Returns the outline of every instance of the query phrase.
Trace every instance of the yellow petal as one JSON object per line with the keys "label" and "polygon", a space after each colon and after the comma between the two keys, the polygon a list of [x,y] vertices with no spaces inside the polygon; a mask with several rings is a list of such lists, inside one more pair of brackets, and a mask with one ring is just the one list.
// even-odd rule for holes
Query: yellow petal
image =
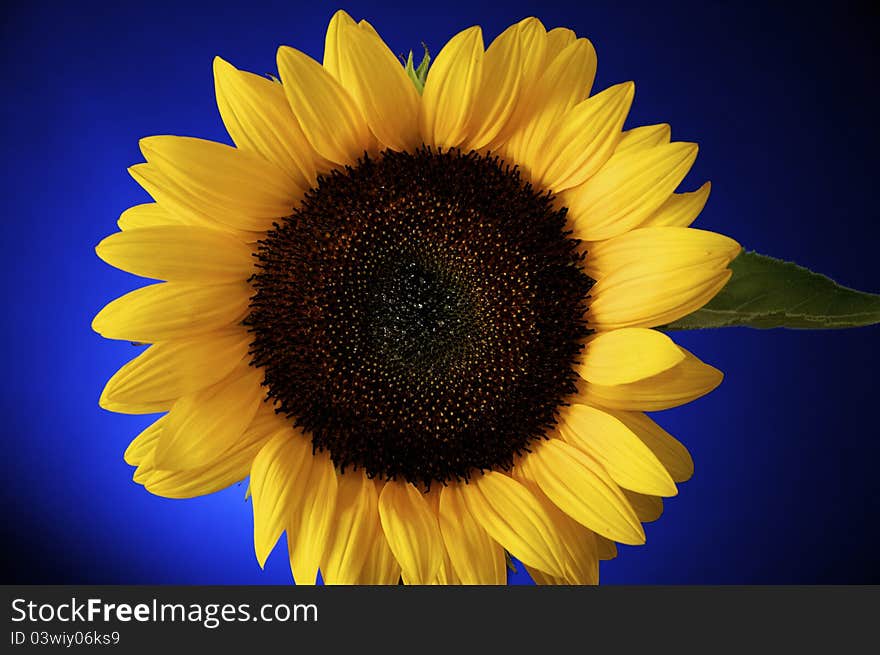
{"label": "yellow petal", "polygon": [[132,476],[132,480],[137,484],[143,485],[149,477],[153,474],[155,470],[153,467],[153,457],[154,451],[150,451],[146,456],[139,464]]}
{"label": "yellow petal", "polygon": [[682,349],[686,356],[680,364],[656,376],[628,384],[612,386],[598,385],[587,382],[582,383],[580,398],[582,402],[610,409],[647,411],[658,411],[686,404],[710,392],[722,382],[723,375],[720,371],[702,362],[686,350]]}
{"label": "yellow petal", "polygon": [[573,404],[562,411],[562,424],[558,430],[566,441],[599,462],[617,484],[626,489],[659,496],[675,496],[677,492],[674,482],[663,465],[650,449],[623,423],[615,417],[594,407],[578,404]]}
{"label": "yellow petal", "polygon": [[557,576],[564,575],[557,552],[559,547],[555,536],[553,519],[543,505],[524,485],[503,473],[491,471],[472,479],[469,483],[460,486],[460,492],[472,514],[491,537],[514,556],[525,564]]}
{"label": "yellow petal", "polygon": [[150,208],[150,203],[143,206],[148,209],[136,211],[138,213],[145,212],[149,220],[155,220],[159,218],[159,213],[173,217],[177,223],[199,225],[224,228],[223,224],[216,221],[210,216],[210,209],[200,206],[196,199],[187,189],[165,175],[154,165],[147,163],[141,163],[130,166],[127,170],[132,177],[156,202],[154,208]]}
{"label": "yellow petal", "polygon": [[528,470],[520,464],[512,469],[511,476],[526,487],[538,499],[553,522],[553,529],[557,546],[556,553],[563,575],[559,577],[544,575],[550,580],[549,584],[562,584],[593,585],[598,584],[598,557],[595,534],[573,519],[555,505],[551,499],[543,492],[534,478],[530,477]]}
{"label": "yellow petal", "polygon": [[[374,539],[368,550],[366,559],[360,575],[355,584],[382,585],[396,585],[400,582],[401,568],[390,548],[381,526],[377,526]],[[385,483],[373,482],[379,491]]]}
{"label": "yellow petal", "polygon": [[619,269],[602,278],[591,289],[592,298],[587,318],[591,327],[598,330],[613,330],[629,327],[642,327],[649,328],[667,324],[692,313],[707,303],[722,289],[732,275],[732,270],[723,268],[729,260],[721,258],[709,262],[637,275],[632,267]]}
{"label": "yellow petal", "polygon": [[677,142],[644,150],[630,150],[613,155],[600,170],[582,185],[563,192],[559,201],[569,209],[575,237],[590,241],[607,239],[631,229],[641,223],[667,200],[687,173],[696,158],[697,144]]}
{"label": "yellow petal", "polygon": [[616,410],[607,411],[622,422],[642,440],[666,468],[675,482],[683,482],[691,478],[694,471],[694,463],[686,447],[647,416],[640,412],[632,412]]}
{"label": "yellow petal", "polygon": [[414,85],[397,59],[382,40],[367,30],[352,25],[339,28],[339,80],[350,93],[362,112],[372,132],[384,146],[399,151],[414,149],[420,142],[418,123],[419,95]]}
{"label": "yellow petal", "polygon": [[[519,81],[519,93],[507,123],[498,135],[486,146],[493,150],[499,150],[507,154],[511,151],[510,142],[512,137],[517,143],[521,141],[522,130],[531,118],[534,106],[533,91],[539,79],[551,60],[559,54],[557,50],[550,51],[546,28],[537,18],[529,17],[521,21],[512,27],[517,32],[521,57],[521,62],[518,73]],[[557,38],[554,44],[559,45]],[[480,118],[475,116],[475,121]]]}
{"label": "yellow petal", "polygon": [[676,365],[684,359],[684,355],[669,337],[655,330],[640,328],[624,328],[594,335],[587,339],[582,357],[582,364],[575,368],[582,378],[593,383],[608,385],[622,384],[631,382],[658,374]]}
{"label": "yellow petal", "polygon": [[625,489],[622,490],[629,503],[642,523],[647,523],[655,521],[662,515],[663,509],[663,503],[661,498],[655,496],[642,494]]}
{"label": "yellow petal", "polygon": [[168,225],[131,229],[113,234],[102,240],[95,249],[101,259],[111,265],[139,276],[164,280],[222,282],[247,279],[252,274],[255,261],[250,247],[226,232],[203,227],[180,225]]}
{"label": "yellow petal", "polygon": [[218,56],[214,58],[214,72],[216,99],[222,119],[231,138],[239,149],[257,154],[276,165],[301,189],[311,188],[316,183],[316,165],[317,155],[304,135],[292,113],[281,84],[263,77],[239,70]]}
{"label": "yellow petal", "polygon": [[287,175],[278,167],[259,156],[223,144],[196,138],[173,136],[155,136],[142,139],[139,144],[146,160],[186,192],[193,202],[204,207],[216,221],[240,230],[253,231],[268,230],[279,217],[288,216],[301,198],[304,190],[295,186]]}
{"label": "yellow petal", "polygon": [[536,585],[541,586],[557,586],[566,584],[564,579],[552,576],[532,567],[526,566],[525,568]]}
{"label": "yellow petal", "polygon": [[117,224],[120,230],[127,230],[166,225],[182,225],[187,224],[186,220],[181,219],[162,208],[156,202],[139,204],[129,208],[122,213],[118,219]]}
{"label": "yellow petal", "polygon": [[444,487],[440,493],[439,519],[442,536],[453,567],[462,583],[468,585],[501,585],[506,583],[506,577],[504,552],[500,545],[494,542],[473,516],[465,503],[461,490],[462,483],[454,483]]}
{"label": "yellow petal", "polygon": [[599,535],[595,535],[598,556],[601,561],[611,560],[617,557],[617,548],[614,542]]}
{"label": "yellow petal", "polygon": [[378,37],[380,36],[374,26],[365,19],[361,19],[363,20],[358,21],[358,27],[374,36]]}
{"label": "yellow petal", "polygon": [[427,145],[448,148],[460,145],[467,136],[467,130],[481,82],[483,63],[483,43],[481,30],[477,25],[455,35],[440,51],[429,70],[422,96],[419,117],[422,138]]}
{"label": "yellow petal", "polygon": [[[442,561],[435,578],[431,581],[430,585],[460,585],[463,583],[454,568],[444,541],[444,549]],[[440,502],[442,488],[438,485],[435,485],[423,495],[439,524]],[[441,528],[441,537],[443,537]]]}
{"label": "yellow petal", "polygon": [[170,411],[155,451],[155,467],[178,470],[195,468],[215,461],[239,439],[254,417],[266,393],[261,384],[264,372],[251,366],[243,359],[227,377],[212,386],[182,397],[174,405]]}
{"label": "yellow petal", "polygon": [[537,159],[546,142],[549,131],[570,109],[585,99],[589,94],[596,72],[596,52],[588,39],[578,39],[568,45],[550,62],[524,100],[523,113],[518,117],[522,123],[522,129],[514,134],[508,145],[508,153],[513,160],[530,168]]}
{"label": "yellow petal", "polygon": [[[430,584],[435,585],[459,585],[463,584],[462,580],[454,569],[450,555],[444,544],[443,555],[441,564],[435,577]],[[435,517],[439,520],[439,511],[441,491],[439,485],[435,485],[430,491],[424,495]]]}
{"label": "yellow petal", "polygon": [[235,442],[217,460],[208,465],[193,469],[181,470],[163,470],[159,469],[150,471],[141,482],[149,492],[162,497],[179,499],[190,498],[213,493],[241,481],[248,476],[255,457],[273,434],[255,425],[255,419],[239,440]]}
{"label": "yellow petal", "polygon": [[671,129],[669,124],[660,124],[637,127],[623,132],[620,140],[617,145],[615,152],[620,153],[630,150],[643,150],[670,143],[671,137]]}
{"label": "yellow petal", "polygon": [[535,480],[540,488],[555,505],[582,525],[599,534],[623,543],[632,544],[642,544],[645,540],[645,535],[637,518],[619,488],[599,462],[575,447],[558,439],[551,439],[537,444],[534,449],[523,461],[523,467],[527,474]]}
{"label": "yellow petal", "polygon": [[251,288],[246,282],[208,286],[177,282],[170,282],[146,286],[131,292],[113,301],[103,308],[93,320],[92,329],[107,338],[149,343],[187,337],[231,326],[242,320],[247,313]]}
{"label": "yellow petal", "polygon": [[[525,116],[524,111],[528,109],[526,100],[531,100],[531,92],[541,75],[545,70],[549,62],[559,54],[558,50],[550,51],[550,45],[546,30],[541,21],[534,17],[529,17],[516,24],[522,56],[521,73],[521,92],[513,117],[521,119]],[[559,39],[554,39],[554,47],[558,47]]]}
{"label": "yellow petal", "polygon": [[549,64],[553,59],[567,47],[577,39],[575,32],[567,28],[557,27],[548,31],[546,36],[547,42],[547,48],[545,58],[545,64]]}
{"label": "yellow petal", "polygon": [[444,558],[440,568],[436,577],[432,584],[437,585],[459,585],[463,584],[453,567],[448,553],[444,553]]}
{"label": "yellow petal", "polygon": [[143,485],[148,492],[160,497],[174,499],[187,499],[211,494],[229,487],[242,481],[247,475],[254,457],[264,442],[258,442],[247,449],[238,451],[212,465],[189,470],[176,471],[152,470],[143,479],[136,481]]}
{"label": "yellow petal", "polygon": [[480,86],[475,98],[467,136],[461,147],[466,150],[472,149],[479,150],[505,138],[512,129],[510,122],[519,100],[522,81],[522,40],[520,36],[520,25],[516,24],[505,30],[491,43],[484,56]]}
{"label": "yellow petal", "polygon": [[167,415],[158,419],[152,423],[139,434],[129,445],[124,454],[124,461],[131,466],[138,466],[144,458],[154,450],[156,444],[167,416]]}
{"label": "yellow petal", "polygon": [[631,81],[612,87],[576,105],[557,122],[550,125],[543,146],[534,152],[534,161],[527,162],[530,168],[532,180],[544,188],[558,192],[581,184],[598,171],[613,153],[634,96],[634,86]]}
{"label": "yellow petal", "polygon": [[[572,585],[597,585],[599,581],[599,561],[595,533],[585,528],[559,510],[557,524],[557,535],[570,534],[559,538],[561,543],[568,553],[565,572],[561,579],[562,583]],[[570,525],[570,532],[560,529],[559,524],[563,519]],[[548,498],[547,504],[552,505]]]}
{"label": "yellow petal", "polygon": [[644,221],[643,226],[669,226],[686,227],[691,225],[704,208],[711,191],[711,182],[706,182],[696,191],[684,193],[675,193],[653,214]]}
{"label": "yellow petal", "polygon": [[598,280],[620,271],[619,276],[634,278],[701,264],[714,265],[720,270],[739,254],[741,247],[736,241],[718,233],[684,227],[672,227],[652,226],[635,229],[608,240],[590,244],[584,269],[587,274]]}
{"label": "yellow petal", "polygon": [[324,583],[330,585],[346,585],[357,584],[360,579],[371,548],[380,529],[378,510],[378,494],[374,483],[361,471],[348,471],[338,476],[338,488],[335,515],[323,564],[321,568]]}
{"label": "yellow petal", "polygon": [[267,558],[283,531],[287,528],[293,502],[303,493],[308,476],[301,474],[304,466],[311,463],[311,443],[304,435],[292,429],[284,429],[274,434],[259,451],[252,464],[250,476],[250,489],[253,503],[254,523],[254,548],[259,563],[262,568]]}
{"label": "yellow petal", "polygon": [[367,585],[396,585],[400,583],[401,569],[389,547],[386,539],[380,528],[371,550],[368,554],[363,572],[356,584]]}
{"label": "yellow petal", "polygon": [[342,34],[345,28],[356,25],[355,21],[348,13],[343,10],[337,10],[331,18],[325,36],[323,63],[324,69],[338,81],[341,81],[340,69],[341,65],[341,54],[343,38]]}
{"label": "yellow petal", "polygon": [[303,474],[308,470],[307,478],[299,496],[291,497],[292,509],[287,529],[287,540],[290,564],[296,585],[315,584],[320,563],[324,558],[334,513],[338,486],[337,475],[329,455],[326,451],[314,453],[310,458],[311,462],[302,469]]}
{"label": "yellow petal", "polygon": [[169,399],[153,401],[135,402],[126,402],[112,401],[105,398],[101,398],[99,403],[102,408],[110,412],[126,414],[150,414],[169,411],[176,399]]}
{"label": "yellow petal", "polygon": [[406,584],[430,584],[437,574],[443,561],[444,547],[437,518],[422,494],[411,483],[389,482],[384,487],[379,498],[379,513],[382,527],[390,547],[402,570],[403,579]]}
{"label": "yellow petal", "polygon": [[256,414],[248,427],[246,432],[260,433],[268,438],[281,429],[289,429],[291,423],[289,418],[276,411],[278,406],[268,400],[264,400],[260,405]]}
{"label": "yellow petal", "polygon": [[288,102],[302,130],[316,151],[327,160],[342,165],[352,164],[366,151],[373,151],[375,143],[363,116],[348,93],[322,66],[300,51],[287,47],[280,47],[277,54],[277,63]]}
{"label": "yellow petal", "polygon": [[107,382],[101,397],[101,406],[106,402],[132,403],[174,399],[212,385],[231,373],[247,354],[251,337],[244,329],[216,333],[189,339],[156,343],[124,366]]}
{"label": "yellow petal", "polygon": [[215,212],[222,211],[194,193],[179,181],[162,173],[156,166],[148,163],[143,163],[130,166],[127,171],[156,201],[157,206],[168,216],[174,217],[174,224],[197,225],[227,231],[246,243],[254,243],[265,235],[265,231],[252,231],[235,228],[216,219]]}

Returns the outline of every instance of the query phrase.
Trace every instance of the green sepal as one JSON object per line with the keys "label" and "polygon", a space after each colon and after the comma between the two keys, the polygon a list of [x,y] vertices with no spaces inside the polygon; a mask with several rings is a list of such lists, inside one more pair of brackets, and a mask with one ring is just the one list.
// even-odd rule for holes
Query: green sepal
{"label": "green sepal", "polygon": [[431,59],[427,46],[423,43],[424,55],[418,67],[414,67],[413,51],[409,52],[405,66],[405,71],[416,87],[420,95],[423,91],[429,68]]}
{"label": "green sepal", "polygon": [[799,329],[833,329],[865,326],[880,323],[880,295],[857,291],[840,285],[829,278],[793,263],[752,252],[743,252],[729,265],[734,274],[726,286],[703,308],[664,327],[667,331],[740,326],[764,329],[781,327]]}
{"label": "green sepal", "polygon": [[513,573],[517,573],[517,569],[509,552],[505,551],[506,567]]}

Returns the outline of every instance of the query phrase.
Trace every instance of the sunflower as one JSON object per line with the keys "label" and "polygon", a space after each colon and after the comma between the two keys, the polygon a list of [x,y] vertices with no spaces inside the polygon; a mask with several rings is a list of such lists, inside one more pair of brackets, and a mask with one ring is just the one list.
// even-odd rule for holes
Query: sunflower
{"label": "sunflower", "polygon": [[688,451],[643,412],[679,406],[715,389],[723,375],[655,329],[699,309],[725,285],[740,245],[725,236],[689,227],[708,199],[709,183],[692,192],[675,193],[698,153],[694,143],[671,142],[668,124],[622,129],[635,93],[630,81],[590,95],[597,59],[590,41],[530,17],[508,28],[485,49],[479,26],[461,31],[442,48],[426,76],[400,63],[371,25],[340,11],[329,22],[323,64],[288,46],[277,50],[278,80],[243,72],[218,57],[214,63],[217,104],[235,147],[189,137],[154,136],[139,142],[146,162],[130,167],[131,174],[156,201],[125,210],[116,232],[96,246],[104,262],[155,281],[109,303],[93,321],[101,336],[150,345],[108,380],[100,406],[122,413],[165,413],[132,442],[125,455],[137,482],[156,495],[180,499],[214,492],[249,477],[256,556],[261,566],[284,532],[295,582],[360,584],[504,584],[507,555],[514,556],[543,584],[595,584],[600,560],[615,557],[617,543],[644,544],[643,523],[655,520],[693,468]]}

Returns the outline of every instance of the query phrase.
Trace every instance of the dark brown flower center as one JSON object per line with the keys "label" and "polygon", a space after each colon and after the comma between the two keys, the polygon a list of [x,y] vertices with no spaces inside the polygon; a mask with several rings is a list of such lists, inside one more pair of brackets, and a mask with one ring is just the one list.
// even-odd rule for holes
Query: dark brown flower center
{"label": "dark brown flower center", "polygon": [[592,280],[581,271],[577,242],[565,233],[565,210],[555,210],[551,198],[521,181],[518,172],[494,157],[424,148],[412,153],[383,152],[377,159],[364,158],[355,166],[323,176],[292,215],[282,219],[258,246],[259,271],[252,280],[255,291],[246,323],[253,333],[253,365],[263,367],[268,394],[294,423],[311,436],[315,449],[327,449],[338,468],[361,467],[371,474],[423,485],[468,477],[478,471],[509,468],[515,458],[554,424],[557,408],[574,389],[574,365],[588,331],[583,318]]}

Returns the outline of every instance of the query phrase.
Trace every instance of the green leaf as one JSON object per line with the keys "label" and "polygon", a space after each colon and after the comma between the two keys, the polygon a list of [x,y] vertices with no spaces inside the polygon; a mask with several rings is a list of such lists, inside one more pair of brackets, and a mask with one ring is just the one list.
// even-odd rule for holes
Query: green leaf
{"label": "green leaf", "polygon": [[861,292],[841,286],[828,278],[795,264],[752,252],[743,252],[729,265],[733,271],[732,278],[716,297],[701,309],[665,327],[668,331],[737,326],[760,328],[832,329],[864,326],[880,323],[880,295]]}
{"label": "green leaf", "polygon": [[427,47],[423,42],[424,55],[418,67],[414,69],[413,51],[409,52],[405,66],[405,71],[416,87],[420,95],[423,91],[431,60],[431,58]]}

